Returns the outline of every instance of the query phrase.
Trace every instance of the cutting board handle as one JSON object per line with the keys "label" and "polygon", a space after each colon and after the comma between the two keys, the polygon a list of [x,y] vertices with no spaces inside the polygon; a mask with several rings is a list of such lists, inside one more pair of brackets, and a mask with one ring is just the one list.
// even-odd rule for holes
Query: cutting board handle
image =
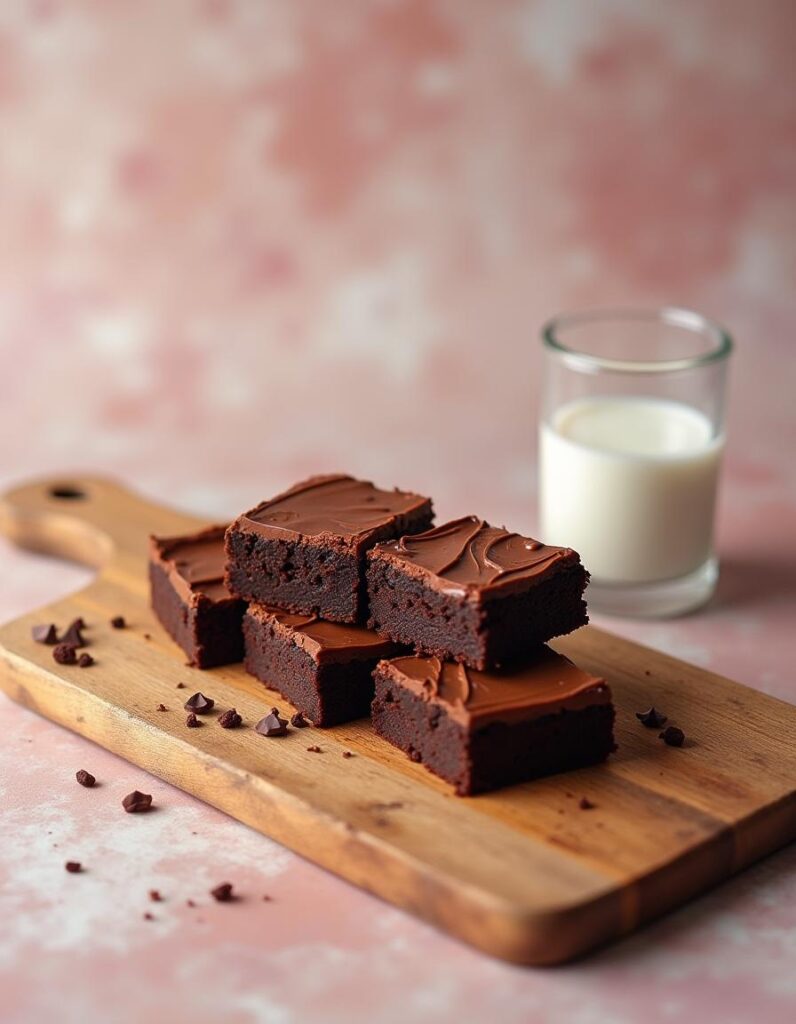
{"label": "cutting board handle", "polygon": [[145,554],[149,533],[178,534],[202,526],[203,521],[151,503],[110,478],[76,475],[36,480],[11,489],[0,497],[0,531],[19,546],[96,567],[101,567],[128,557],[140,558]]}

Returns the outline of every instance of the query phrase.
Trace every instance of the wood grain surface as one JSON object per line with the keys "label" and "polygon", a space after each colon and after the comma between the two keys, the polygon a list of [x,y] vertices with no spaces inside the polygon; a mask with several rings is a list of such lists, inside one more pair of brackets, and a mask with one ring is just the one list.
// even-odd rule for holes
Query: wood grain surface
{"label": "wood grain surface", "polygon": [[[183,655],[159,626],[147,606],[146,543],[149,532],[174,534],[203,525],[205,521],[151,504],[107,479],[71,479],[34,482],[7,493],[0,504],[0,529],[18,545],[96,566],[100,572],[88,588],[0,628],[0,685],[11,698],[206,801],[341,876],[495,956],[520,963],[552,965],[638,927],[796,837],[796,708],[714,674],[588,626],[553,645],[588,670],[605,677],[615,693],[618,751],[607,764],[464,800],[373,733],[367,720],[326,730],[302,730],[274,740],[258,736],[251,726],[274,704],[289,713],[291,705],[235,666],[202,672],[185,666]],[[83,615],[96,664],[88,669],[54,664],[51,648],[31,641],[31,625],[48,620],[63,625]],[[218,710],[236,706],[246,727],[226,732],[210,717],[201,729],[187,730],[182,705],[187,695],[199,689],[216,699]],[[687,733],[682,749],[667,747],[634,716],[653,703]],[[108,620],[121,613],[130,627],[115,631]],[[594,803],[594,809],[579,809],[582,796]]]}

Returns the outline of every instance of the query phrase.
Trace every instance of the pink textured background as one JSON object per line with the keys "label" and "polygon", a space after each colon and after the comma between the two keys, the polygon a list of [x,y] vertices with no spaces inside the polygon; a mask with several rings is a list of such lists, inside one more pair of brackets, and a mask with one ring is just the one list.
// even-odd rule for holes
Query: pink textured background
{"label": "pink textured background", "polygon": [[[738,338],[719,536],[725,572],[714,605],[690,619],[653,625],[613,621],[610,627],[796,702],[792,664],[796,579],[796,416],[793,411],[796,254],[796,6],[788,0],[528,0],[338,0],[334,3],[206,0],[5,0],[0,6],[0,483],[76,468],[113,472],[153,496],[219,518],[311,471],[341,468],[434,494],[441,515],[476,511],[524,530],[534,528],[537,327],[552,312],[595,304],[680,302],[724,320]],[[3,1022],[331,1022],[484,1020],[662,1024],[670,1020],[792,1022],[796,1017],[796,851],[789,849],[641,934],[574,966],[550,972],[510,968],[461,947],[122,762],[0,699],[0,1012]],[[82,583],[86,572],[0,547],[0,617],[9,618]],[[131,822],[101,810],[135,785],[153,792],[163,811]],[[247,897],[236,906],[207,906],[206,889],[228,876]],[[68,781],[79,766],[95,772],[105,788],[92,793]],[[84,876],[65,875],[62,861],[73,856],[91,867]],[[155,885],[169,900],[149,908],[145,891]]]}

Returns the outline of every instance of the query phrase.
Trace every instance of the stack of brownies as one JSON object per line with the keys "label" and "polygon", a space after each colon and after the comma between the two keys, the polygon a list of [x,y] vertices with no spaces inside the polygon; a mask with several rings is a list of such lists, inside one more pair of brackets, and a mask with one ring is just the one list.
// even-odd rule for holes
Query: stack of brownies
{"label": "stack of brownies", "polygon": [[318,727],[333,726],[371,713],[375,731],[454,786],[459,794],[473,794],[550,773],[601,762],[613,749],[613,708],[608,687],[544,645],[547,640],[571,631],[588,621],[583,594],[589,577],[574,550],[548,546],[469,516],[434,527],[431,499],[398,490],[386,491],[343,474],[308,479],[238,517],[229,527],[215,527],[187,537],[152,538],[150,568],[153,609],[196,667],[207,668],[243,659],[247,670],[282,695]]}

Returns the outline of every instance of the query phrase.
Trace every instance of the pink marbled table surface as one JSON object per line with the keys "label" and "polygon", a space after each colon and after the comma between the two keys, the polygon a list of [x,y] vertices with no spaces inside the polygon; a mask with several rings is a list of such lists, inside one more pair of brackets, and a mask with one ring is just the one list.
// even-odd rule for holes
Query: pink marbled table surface
{"label": "pink marbled table surface", "polygon": [[[696,616],[663,623],[599,623],[796,703],[793,666],[796,601],[796,302],[796,80],[792,55],[796,10],[790,0],[634,0],[502,0],[176,1],[15,0],[0,5],[0,486],[43,473],[108,472],[151,495],[216,520],[312,471],[342,469],[432,493],[441,516],[474,511],[528,532],[534,529],[537,326],[554,311],[598,304],[681,302],[724,320],[737,337],[718,539],[724,569],[715,601]],[[796,849],[787,849],[676,913],[578,964],[555,970],[520,969],[489,960],[361,893],[211,809],[0,697],[0,1022],[101,1024],[470,1021],[660,1024],[670,1021],[791,1024],[796,1016]],[[0,620],[12,618],[86,582],[89,572],[15,550],[0,541]],[[135,786],[153,793],[161,811],[137,818],[119,814],[118,799]],[[234,882],[242,901],[216,906],[206,892],[224,878]],[[81,766],[97,775],[102,788],[83,790],[72,779]],[[66,874],[66,859],[83,861],[85,874]]]}

